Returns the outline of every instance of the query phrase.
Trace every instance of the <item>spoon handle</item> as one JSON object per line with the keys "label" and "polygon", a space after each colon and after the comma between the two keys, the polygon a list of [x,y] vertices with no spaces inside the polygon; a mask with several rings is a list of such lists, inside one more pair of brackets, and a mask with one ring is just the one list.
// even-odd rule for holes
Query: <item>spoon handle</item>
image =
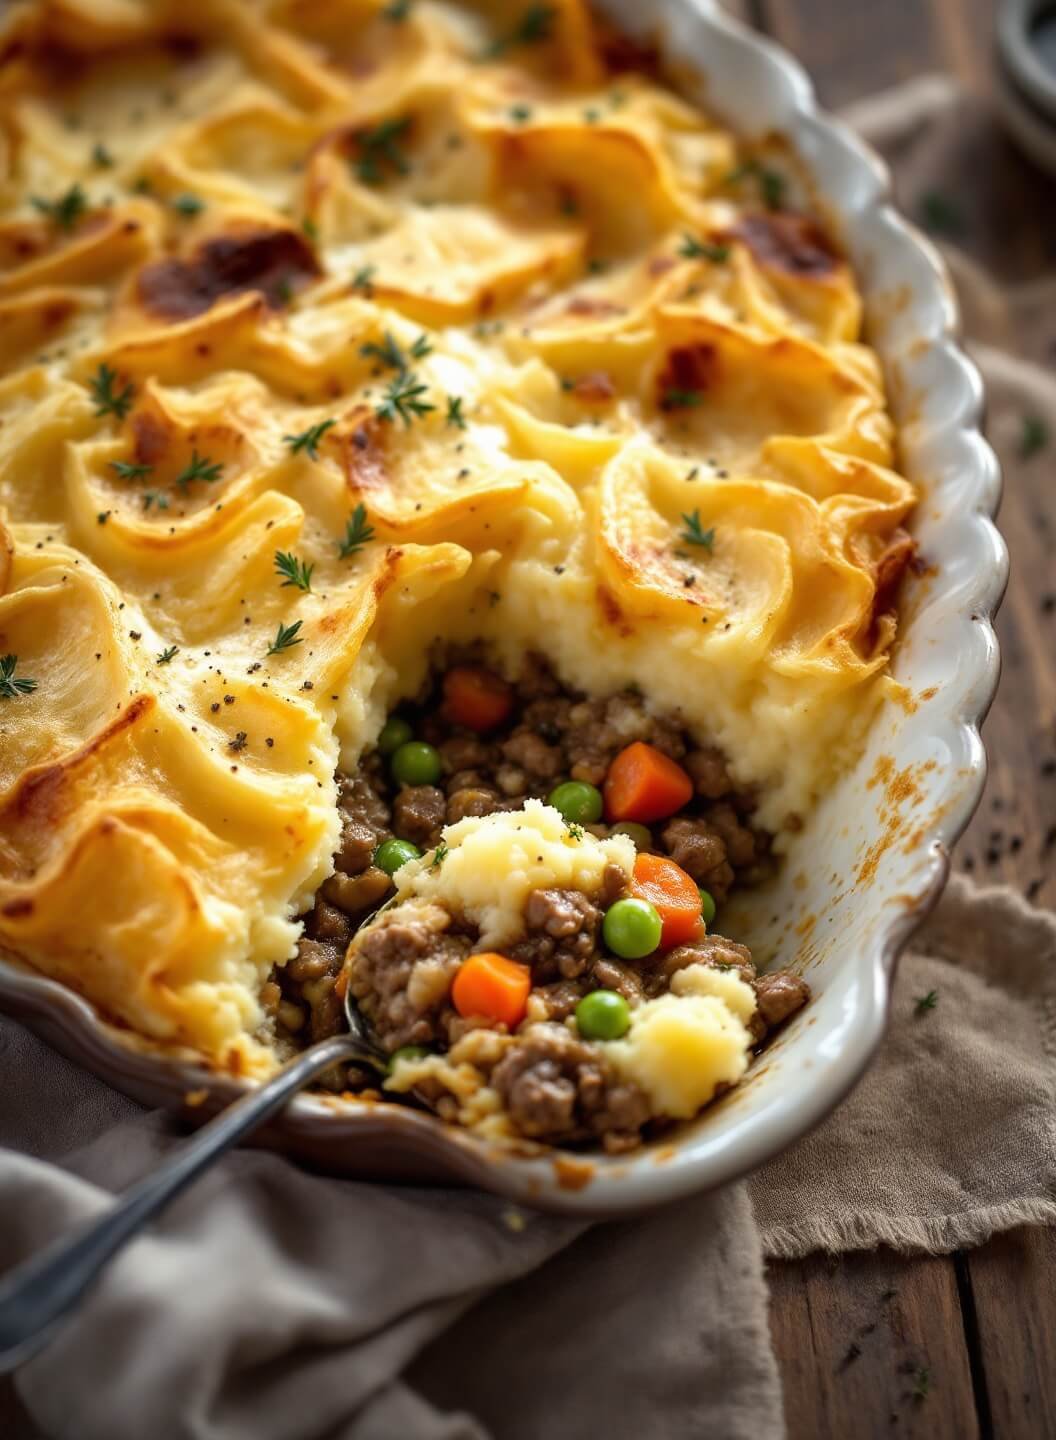
{"label": "spoon handle", "polygon": [[194,1180],[215,1159],[276,1112],[311,1079],[337,1061],[361,1054],[363,1043],[359,1037],[343,1033],[318,1043],[284,1066],[273,1078],[227,1107],[157,1169],[126,1191],[100,1218],[93,1219],[14,1268],[0,1280],[0,1374],[6,1374],[32,1356],[47,1342],[51,1328],[75,1305],[109,1260],[151,1219]]}

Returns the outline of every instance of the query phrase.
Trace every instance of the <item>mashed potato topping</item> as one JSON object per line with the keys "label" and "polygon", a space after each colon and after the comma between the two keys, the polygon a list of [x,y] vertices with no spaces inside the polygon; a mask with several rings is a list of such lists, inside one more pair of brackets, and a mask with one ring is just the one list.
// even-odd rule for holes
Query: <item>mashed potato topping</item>
{"label": "mashed potato topping", "polygon": [[[636,683],[652,704],[725,753],[737,785],[758,789],[757,822],[775,832],[804,812],[855,754],[887,684],[894,583],[912,548],[901,528],[915,493],[898,473],[878,359],[861,339],[861,305],[852,272],[781,157],[745,145],[666,86],[576,0],[528,9],[502,0],[298,3],[286,0],[27,0],[4,11],[0,181],[0,903],[0,945],[159,1044],[191,1047],[217,1067],[263,1073],[276,1063],[259,996],[273,968],[293,958],[306,909],[330,872],[340,826],[335,768],[352,771],[395,702],[418,691],[435,641],[479,639],[512,674],[530,648],[545,651],[566,685],[602,695]],[[559,867],[578,885],[592,863],[542,815],[497,831],[494,851],[471,825],[441,870],[406,876],[438,898],[456,887],[498,944],[527,886]],[[710,1014],[715,995],[664,1004],[624,1046],[655,1057],[661,1033],[693,1050],[669,1012]]]}
{"label": "mashed potato topping", "polygon": [[525,901],[532,890],[554,886],[597,895],[606,866],[613,865],[629,877],[633,869],[635,852],[632,841],[621,834],[599,841],[581,831],[574,835],[557,810],[536,800],[528,800],[523,810],[465,819],[445,829],[441,864],[436,862],[436,852],[402,867],[396,875],[397,903],[412,896],[441,903],[480,927],[478,949],[500,948],[523,935]]}
{"label": "mashed potato topping", "polygon": [[672,980],[671,993],[645,1003],[633,1011],[628,1036],[606,1047],[619,1071],[635,1081],[646,1092],[657,1113],[679,1118],[689,1118],[712,1098],[718,1085],[735,1085],[747,1069],[752,1041],[746,1025],[757,1005],[751,987],[732,974],[697,965],[676,973]]}

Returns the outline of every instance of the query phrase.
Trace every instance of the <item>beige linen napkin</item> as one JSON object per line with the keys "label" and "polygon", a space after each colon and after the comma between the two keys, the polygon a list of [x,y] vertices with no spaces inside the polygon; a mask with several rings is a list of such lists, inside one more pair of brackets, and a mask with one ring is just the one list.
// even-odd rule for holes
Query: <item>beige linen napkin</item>
{"label": "beige linen napkin", "polygon": [[[956,879],[899,971],[891,1032],[859,1091],[816,1132],[751,1180],[746,1186],[689,1200],[643,1220],[593,1227],[517,1211],[490,1197],[451,1191],[372,1186],[309,1175],[269,1153],[235,1153],[126,1252],[74,1322],[0,1394],[0,1434],[7,1440],[371,1440],[519,1440],[712,1435],[722,1440],[782,1435],[778,1376],[769,1341],[761,1258],[889,1243],[905,1249],[949,1250],[1013,1224],[1056,1221],[1054,1069],[1056,922],[1005,889],[975,891]],[[155,1163],[177,1138],[164,1117],[147,1114],[64,1062],[11,1022],[0,1026],[0,1270],[85,1216]],[[1040,463],[1018,453],[1024,415],[1040,416],[1056,436],[1056,384],[1039,368],[1001,353],[1010,307],[1039,335],[1056,336],[1056,283],[1006,298],[970,262],[951,255],[991,390],[992,430],[1014,485],[1019,464]],[[858,109],[858,117],[916,186],[938,170],[959,103],[946,81],[926,79]]]}
{"label": "beige linen napkin", "polygon": [[848,1101],[813,1134],[751,1178],[750,1191],[767,1256],[788,1259],[818,1250],[845,1251],[886,1244],[903,1251],[943,1252],[980,1244],[995,1232],[1028,1223],[1056,1223],[1056,916],[1032,908],[1007,887],[976,888],[954,875],[941,904],[900,966],[891,1028],[877,1062]]}
{"label": "beige linen napkin", "polygon": [[[484,1440],[485,1436],[635,1437],[693,1433],[684,1427],[706,1420],[718,1436],[747,1440],[781,1434],[779,1381],[769,1343],[760,1245],[744,1186],[680,1203],[657,1218],[607,1225],[584,1236],[582,1223],[516,1210],[505,1202],[472,1192],[363,1184],[310,1175],[268,1152],[231,1154],[119,1259],[83,1309],[42,1354],[19,1371],[0,1420],[4,1440],[41,1435],[61,1440],[346,1440]],[[0,1021],[0,1086],[9,1099],[0,1117],[0,1270],[99,1209],[106,1199],[153,1166],[176,1139],[164,1117],[146,1114],[59,1058],[10,1021]],[[421,1382],[438,1391],[435,1404],[400,1379],[410,1360],[487,1292],[506,1285],[496,1306],[423,1361]]]}

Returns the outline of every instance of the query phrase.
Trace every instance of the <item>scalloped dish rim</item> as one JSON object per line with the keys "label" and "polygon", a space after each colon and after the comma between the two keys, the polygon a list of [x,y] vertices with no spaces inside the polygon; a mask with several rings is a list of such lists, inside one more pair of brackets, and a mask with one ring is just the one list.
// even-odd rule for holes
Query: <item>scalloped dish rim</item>
{"label": "scalloped dish rim", "polygon": [[[985,783],[986,759],[978,731],[995,691],[1000,663],[992,623],[1007,577],[1007,551],[992,521],[1001,495],[997,461],[981,434],[982,388],[978,374],[959,347],[957,306],[943,261],[930,243],[895,214],[885,165],[840,122],[819,112],[807,75],[790,56],[703,0],[606,1],[601,7],[629,28],[654,32],[704,88],[718,113],[738,131],[720,92],[740,89],[734,108],[781,112],[766,132],[782,135],[812,174],[839,227],[847,233],[858,278],[869,301],[872,251],[916,275],[917,294],[903,297],[897,321],[926,377],[901,399],[900,434],[917,425],[929,395],[943,418],[915,441],[930,474],[949,476],[944,497],[958,502],[948,524],[969,560],[965,576],[949,565],[928,579],[927,610],[944,616],[947,636],[969,623],[972,643],[956,647],[957,682],[945,704],[929,704],[924,741],[951,759],[946,769],[932,765],[927,782],[928,818],[906,837],[903,853],[915,867],[899,893],[883,894],[858,873],[867,918],[860,950],[840,957],[842,990],[815,1033],[811,1005],[756,1063],[742,1090],[759,1070],[797,1058],[800,1068],[790,1090],[787,1077],[746,1115],[733,1110],[742,1092],[736,1090],[696,1120],[632,1155],[573,1154],[530,1145],[500,1146],[405,1107],[312,1094],[300,1096],[256,1139],[333,1173],[379,1178],[470,1184],[539,1208],[596,1217],[631,1213],[734,1180],[782,1151],[831,1112],[862,1075],[883,1037],[897,957],[944,889],[951,848],[969,822]],[[80,995],[0,955],[0,1008],[29,1025],[57,1049],[140,1102],[203,1118],[239,1093],[243,1085],[102,1020]],[[872,335],[893,391],[901,388],[883,342]],[[912,612],[903,622],[898,654],[916,628]],[[724,1124],[706,1125],[716,1108],[723,1111]],[[935,500],[925,488],[920,509]]]}

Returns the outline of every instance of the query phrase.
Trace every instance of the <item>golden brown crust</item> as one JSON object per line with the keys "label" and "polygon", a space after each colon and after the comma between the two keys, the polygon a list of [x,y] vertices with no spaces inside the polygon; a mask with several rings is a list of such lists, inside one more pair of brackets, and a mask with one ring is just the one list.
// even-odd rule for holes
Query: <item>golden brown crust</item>
{"label": "golden brown crust", "polygon": [[[745,147],[657,82],[653,60],[595,27],[582,0],[560,0],[533,34],[499,1],[465,8],[419,0],[397,21],[372,0],[313,6],[257,0],[57,0],[14,7],[0,32],[0,196],[0,649],[35,686],[0,695],[0,941],[152,1038],[196,1047],[218,1065],[254,1070],[272,1063],[257,996],[264,976],[293,951],[301,914],[328,873],[338,828],[334,767],[353,764],[396,695],[414,693],[436,636],[485,637],[507,662],[540,645],[577,687],[606,692],[637,676],[655,702],[728,751],[740,781],[760,786],[763,823],[805,811],[831,771],[851,758],[883,685],[894,587],[911,553],[901,530],[914,490],[893,471],[892,431],[875,356],[859,341],[861,307],[850,270],[794,189],[765,178],[781,157]],[[307,586],[283,584],[278,554],[311,569]]]}

